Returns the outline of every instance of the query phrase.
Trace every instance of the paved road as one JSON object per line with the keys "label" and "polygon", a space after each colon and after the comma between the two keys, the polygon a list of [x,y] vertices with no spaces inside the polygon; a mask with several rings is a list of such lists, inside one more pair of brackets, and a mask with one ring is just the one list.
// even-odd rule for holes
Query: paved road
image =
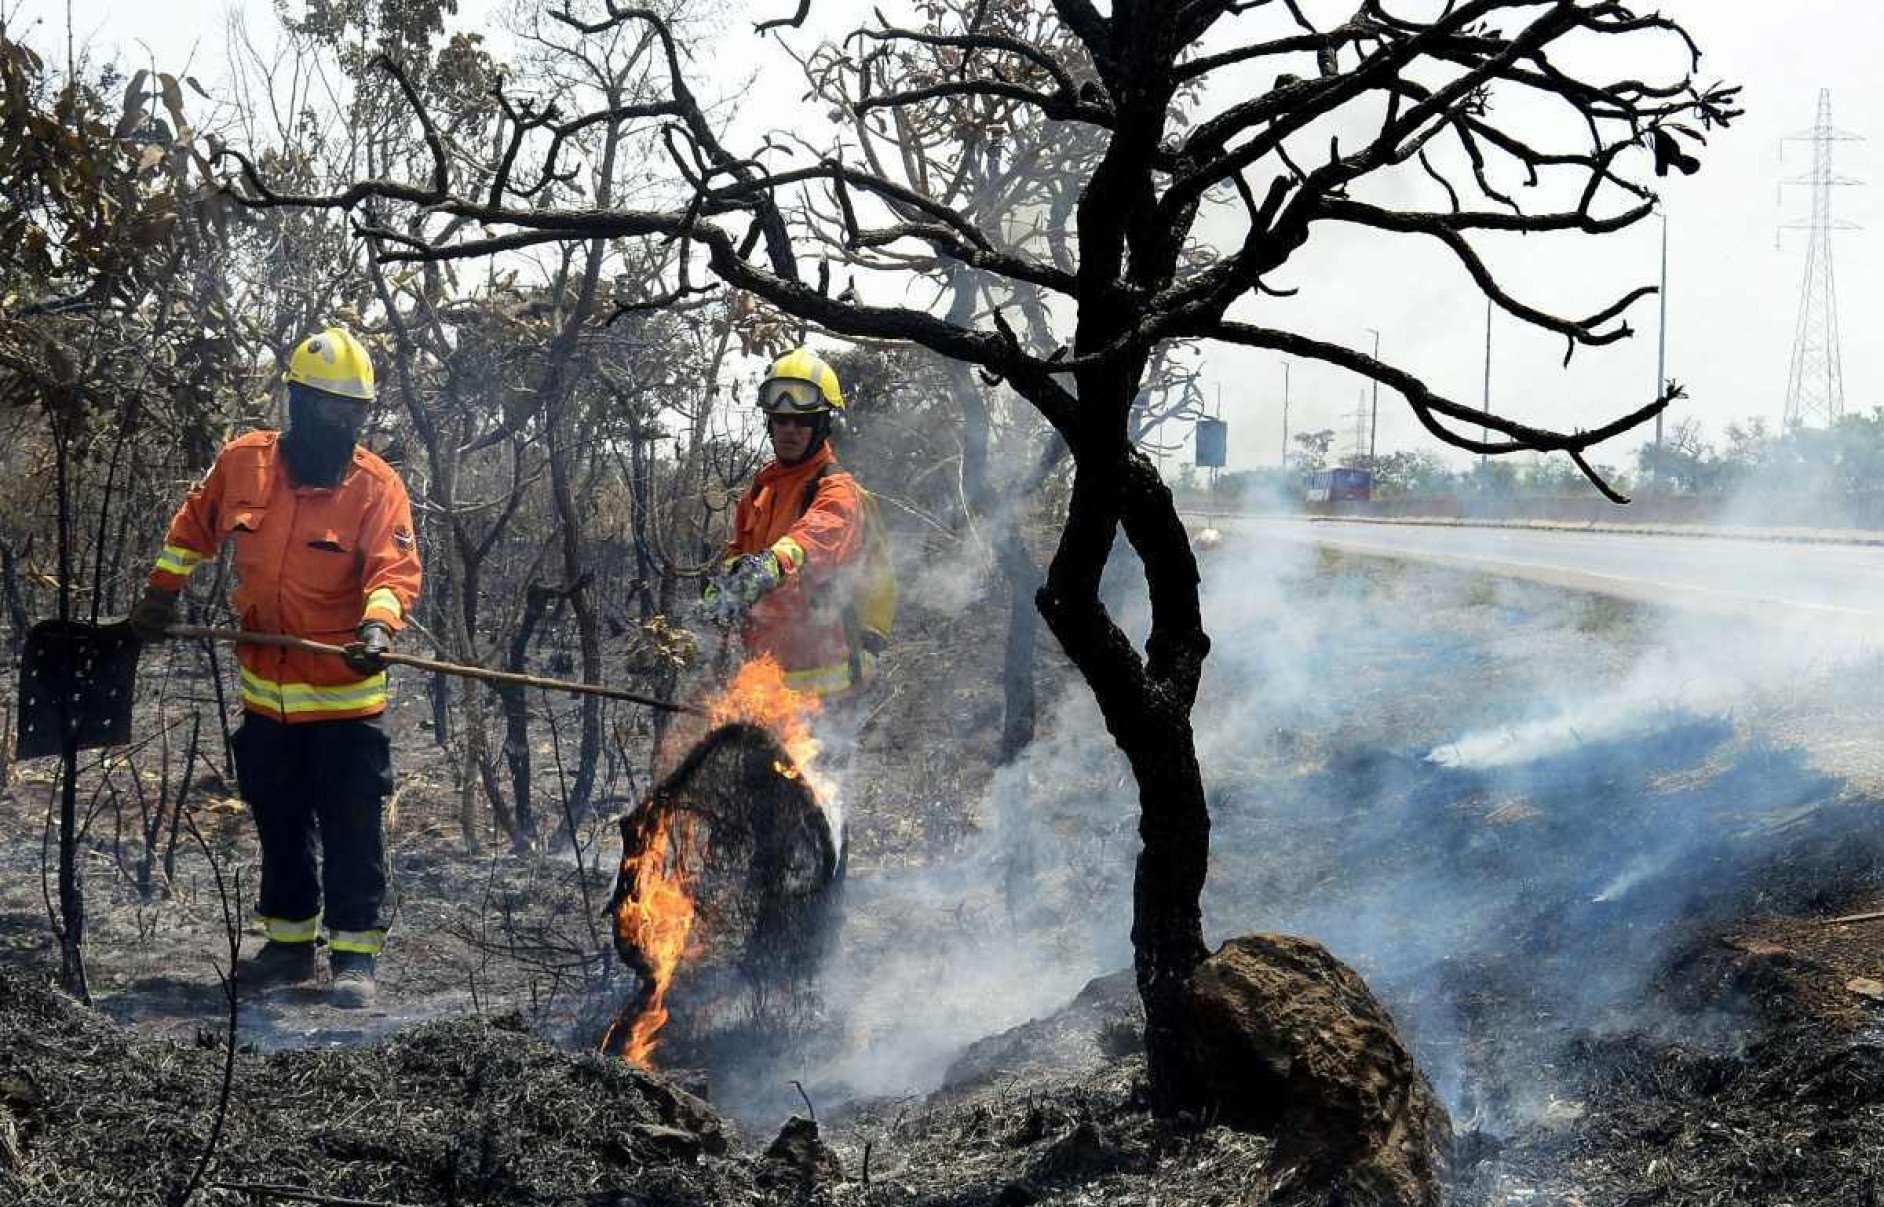
{"label": "paved road", "polygon": [[1431,526],[1234,518],[1218,522],[1227,535],[1249,535],[1316,543],[1354,552],[1428,561],[1625,598],[1743,614],[1766,614],[1776,607],[1859,623],[1884,621],[1884,547],[1789,543],[1714,538],[1509,528]]}

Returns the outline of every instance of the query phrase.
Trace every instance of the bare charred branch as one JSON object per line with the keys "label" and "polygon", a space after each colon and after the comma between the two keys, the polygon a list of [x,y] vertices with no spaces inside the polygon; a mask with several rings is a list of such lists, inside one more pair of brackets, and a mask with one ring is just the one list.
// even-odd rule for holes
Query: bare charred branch
{"label": "bare charred branch", "polygon": [[812,0],[800,0],[796,11],[789,17],[769,19],[755,24],[755,32],[762,34],[778,28],[801,28],[809,14]]}
{"label": "bare charred branch", "polygon": [[230,189],[241,204],[257,208],[302,208],[351,209],[374,197],[420,205],[431,205],[447,200],[446,196],[435,191],[388,180],[378,180],[355,182],[339,193],[316,195],[276,192],[267,185],[251,160],[241,151],[226,147],[212,155],[212,164],[227,159],[236,161],[248,190]]}
{"label": "bare charred branch", "polygon": [[1043,70],[1053,79],[1061,95],[1075,100],[1079,92],[1078,82],[1059,60],[1041,48],[1017,38],[977,31],[972,33],[956,35],[887,27],[880,29],[859,31],[851,37],[887,43],[906,41],[929,46],[948,47],[969,50],[983,50],[1022,58]]}
{"label": "bare charred branch", "polygon": [[1568,451],[1568,455],[1576,466],[1604,497],[1614,504],[1627,504],[1629,499],[1613,488],[1588,462],[1581,451],[1573,449]]}
{"label": "bare charred branch", "polygon": [[1046,115],[1057,120],[1080,120],[1099,126],[1110,126],[1112,113],[1105,107],[1058,95],[1045,93],[1001,80],[984,79],[980,80],[941,83],[894,93],[866,96],[855,104],[860,113],[881,108],[894,108],[948,98],[988,97],[1014,101],[1034,106]]}
{"label": "bare charred branch", "polygon": [[1090,0],[1053,0],[1053,8],[1059,19],[1089,47],[1103,46],[1109,41],[1110,21],[1101,15]]}
{"label": "bare charred branch", "polygon": [[371,64],[392,76],[419,123],[429,152],[433,160],[432,191],[440,197],[451,193],[451,179],[448,157],[434,121],[426,105],[401,65],[387,55],[376,55]]}
{"label": "bare charred branch", "polygon": [[[1263,348],[1344,368],[1401,393],[1427,430],[1448,444],[1470,452],[1496,455],[1522,451],[1583,451],[1646,423],[1683,393],[1672,383],[1660,398],[1594,430],[1565,433],[1536,428],[1497,414],[1461,404],[1438,395],[1412,374],[1343,346],[1295,334],[1237,322],[1225,322],[1197,334],[1244,346]],[[1499,441],[1479,440],[1448,428],[1439,421],[1441,417],[1465,424],[1482,427],[1507,437]]]}
{"label": "bare charred branch", "polygon": [[1503,310],[1529,324],[1565,336],[1573,350],[1577,344],[1595,346],[1611,343],[1632,334],[1627,324],[1607,330],[1599,330],[1636,301],[1657,291],[1651,286],[1638,287],[1613,304],[1581,320],[1563,319],[1518,301],[1500,286],[1495,276],[1460,232],[1470,229],[1518,231],[1577,230],[1587,233],[1601,233],[1621,229],[1647,216],[1653,207],[1644,205],[1610,220],[1598,220],[1581,213],[1528,216],[1486,213],[1449,215],[1396,213],[1361,203],[1337,198],[1324,201],[1320,207],[1321,216],[1382,230],[1425,234],[1444,243],[1466,269],[1480,289]]}
{"label": "bare charred branch", "polygon": [[1315,33],[1283,38],[1200,57],[1180,66],[1173,77],[1180,82],[1199,80],[1217,70],[1265,58],[1302,53],[1322,54],[1358,42],[1367,32],[1364,27],[1352,23],[1326,33]]}

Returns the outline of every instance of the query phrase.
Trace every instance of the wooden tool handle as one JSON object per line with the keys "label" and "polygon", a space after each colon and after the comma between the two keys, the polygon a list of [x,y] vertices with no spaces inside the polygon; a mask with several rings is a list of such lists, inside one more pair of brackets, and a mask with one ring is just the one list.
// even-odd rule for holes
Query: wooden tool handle
{"label": "wooden tool handle", "polygon": [[[476,680],[618,699],[668,711],[705,715],[703,710],[695,706],[663,700],[603,685],[556,679],[454,663],[390,651],[380,655],[384,663]],[[343,647],[289,635],[171,624],[166,630],[169,636],[282,648],[318,655],[345,656]]]}

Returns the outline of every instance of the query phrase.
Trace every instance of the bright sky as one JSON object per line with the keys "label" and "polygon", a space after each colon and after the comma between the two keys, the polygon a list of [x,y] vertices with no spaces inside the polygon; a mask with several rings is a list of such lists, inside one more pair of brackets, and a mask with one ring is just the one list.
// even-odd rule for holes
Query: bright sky
{"label": "bright sky", "polygon": [[[1776,228],[1809,212],[1808,190],[1779,184],[1810,169],[1809,145],[1781,140],[1811,126],[1819,89],[1831,89],[1835,123],[1872,141],[1839,144],[1835,169],[1868,185],[1838,190],[1834,213],[1865,228],[1836,237],[1846,410],[1884,405],[1884,350],[1871,336],[1884,320],[1884,245],[1879,189],[1884,188],[1884,78],[1875,67],[1884,40],[1884,9],[1868,0],[1795,0],[1787,5],[1736,0],[1662,0],[1659,9],[1685,22],[1706,51],[1701,76],[1743,83],[1746,117],[1714,138],[1699,176],[1665,182],[1670,236],[1668,370],[1692,395],[1676,412],[1697,416],[1716,439],[1725,424],[1755,416],[1781,419],[1803,265],[1804,235]],[[1482,396],[1484,301],[1448,257],[1403,238],[1390,246],[1332,228],[1318,233],[1278,285],[1299,287],[1301,296],[1259,317],[1368,349],[1378,328],[1382,352],[1459,401],[1476,404]],[[1492,407],[1555,426],[1591,427],[1648,399],[1655,383],[1656,309],[1652,298],[1631,311],[1636,339],[1579,353],[1568,373],[1559,368],[1562,344],[1502,316],[1493,321]],[[1658,275],[1659,225],[1652,222],[1604,239],[1531,240],[1493,257],[1521,298],[1547,309],[1583,313]],[[146,45],[161,67],[174,67],[195,51],[192,72],[214,91],[227,13],[238,10],[258,30],[272,26],[270,0],[68,0],[79,41],[126,48],[136,60]],[[1275,357],[1228,349],[1212,353],[1209,366],[1231,426],[1232,468],[1274,463],[1280,446],[1282,366]],[[1337,449],[1348,446],[1364,383],[1338,371],[1300,363],[1292,369],[1290,429],[1337,428]],[[766,62],[749,113],[774,114],[795,96],[790,64],[760,55],[747,16],[731,20],[726,43],[711,55],[712,81],[734,92]],[[1397,400],[1382,392],[1379,449],[1441,449]],[[50,50],[62,42],[67,0],[0,0],[12,28],[36,16],[48,22],[33,40]],[[505,45],[493,15],[504,0],[461,0],[461,20]],[[783,15],[797,0],[741,0],[735,11]],[[1627,463],[1635,442],[1626,437],[1599,454],[1598,461]],[[831,14],[863,7],[831,3]]]}

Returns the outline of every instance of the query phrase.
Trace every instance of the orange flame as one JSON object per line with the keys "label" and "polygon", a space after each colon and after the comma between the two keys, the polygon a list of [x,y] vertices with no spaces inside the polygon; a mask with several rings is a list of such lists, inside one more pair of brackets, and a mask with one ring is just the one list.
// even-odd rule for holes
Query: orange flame
{"label": "orange flame", "polygon": [[676,854],[690,846],[692,821],[669,814],[659,817],[642,850],[625,858],[624,874],[630,878],[635,890],[619,904],[615,920],[618,933],[646,957],[653,990],[645,1006],[632,1024],[623,1056],[630,1062],[647,1068],[656,1045],[656,1036],[670,1016],[665,1003],[673,978],[687,949],[696,911],[685,868]]}
{"label": "orange flame", "polygon": [[782,669],[772,656],[765,654],[744,664],[726,688],[707,702],[709,724],[715,727],[741,721],[757,725],[771,733],[789,757],[789,763],[775,763],[776,771],[788,778],[802,777],[820,800],[832,801],[833,784],[816,769],[822,745],[813,735],[811,721],[822,705],[816,694],[797,692],[786,686]]}
{"label": "orange flame", "polygon": [[[630,1062],[647,1068],[658,1043],[658,1034],[670,1017],[665,1000],[682,960],[695,952],[689,945],[696,916],[685,853],[694,849],[693,820],[667,814],[655,820],[654,828],[638,852],[624,854],[622,876],[634,886],[617,907],[615,922],[618,935],[646,958],[653,991],[631,1026],[622,1054]],[[830,783],[815,770],[820,746],[809,723],[821,704],[815,695],[796,692],[786,687],[782,670],[771,656],[762,656],[743,665],[732,681],[705,704],[711,729],[739,721],[758,725],[772,734],[791,760],[773,764],[778,773],[791,779],[802,776],[815,795],[829,801]]]}

